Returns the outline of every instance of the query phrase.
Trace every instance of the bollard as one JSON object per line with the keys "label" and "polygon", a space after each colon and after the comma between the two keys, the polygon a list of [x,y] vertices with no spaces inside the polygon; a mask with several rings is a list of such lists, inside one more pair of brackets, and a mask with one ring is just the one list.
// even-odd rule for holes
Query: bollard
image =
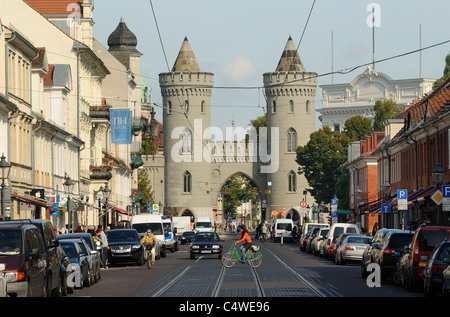
{"label": "bollard", "polygon": [[281,248],[283,245],[283,235],[281,238]]}

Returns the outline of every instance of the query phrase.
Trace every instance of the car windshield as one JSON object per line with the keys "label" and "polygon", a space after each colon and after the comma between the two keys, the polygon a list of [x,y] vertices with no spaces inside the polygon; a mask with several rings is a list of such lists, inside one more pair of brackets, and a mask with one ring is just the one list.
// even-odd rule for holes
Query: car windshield
{"label": "car windshield", "polygon": [[62,247],[65,253],[68,257],[73,258],[77,256],[77,252],[75,246],[71,243],[67,243],[61,242],[60,244]]}
{"label": "car windshield", "polygon": [[449,237],[449,232],[445,230],[421,230],[418,238],[420,242],[419,243],[419,250],[422,251],[433,251],[435,247],[441,243],[444,239],[448,239]]}
{"label": "car windshield", "polygon": [[165,230],[170,232],[172,231],[171,227],[171,223],[163,223],[164,229]]}
{"label": "car windshield", "polygon": [[185,232],[184,231],[183,236],[193,236],[194,234],[194,232]]}
{"label": "car windshield", "polygon": [[194,242],[205,241],[220,241],[220,240],[217,234],[213,233],[198,233],[194,236],[193,240]]}
{"label": "car windshield", "polygon": [[162,223],[137,223],[132,225],[132,229],[137,229],[135,230],[139,233],[146,233],[148,229],[152,229],[151,230],[154,235],[163,235]]}
{"label": "car windshield", "polygon": [[390,242],[389,244],[391,249],[399,250],[403,250],[404,246],[406,246],[410,244],[413,236],[412,234],[408,235],[401,234],[397,235],[393,235],[390,240]]}
{"label": "car windshield", "polygon": [[211,223],[209,222],[197,222],[196,224],[196,228],[211,228]]}
{"label": "car windshield", "polygon": [[370,237],[353,237],[351,236],[346,238],[348,239],[346,240],[347,244],[351,243],[360,244],[369,244],[369,243],[371,239]]}
{"label": "car windshield", "polygon": [[107,236],[108,242],[129,242],[138,240],[138,236],[137,238],[135,231],[118,231],[112,230],[107,232]]}
{"label": "car windshield", "polygon": [[0,256],[11,255],[17,255],[22,253],[22,234],[20,230],[0,230]]}

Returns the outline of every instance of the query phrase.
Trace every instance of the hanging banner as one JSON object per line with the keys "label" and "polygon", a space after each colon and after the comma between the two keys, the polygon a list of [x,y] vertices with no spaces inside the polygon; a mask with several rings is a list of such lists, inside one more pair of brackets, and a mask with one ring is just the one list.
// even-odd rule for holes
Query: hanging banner
{"label": "hanging banner", "polygon": [[111,143],[118,144],[132,144],[132,117],[130,109],[122,109],[112,108],[109,109],[110,113],[111,135]]}

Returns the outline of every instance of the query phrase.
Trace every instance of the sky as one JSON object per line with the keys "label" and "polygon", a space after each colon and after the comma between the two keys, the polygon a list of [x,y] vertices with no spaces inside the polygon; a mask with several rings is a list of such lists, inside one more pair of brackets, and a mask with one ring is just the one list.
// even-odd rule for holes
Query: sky
{"label": "sky", "polygon": [[[306,71],[319,73],[318,85],[348,83],[365,71],[366,65],[346,74],[325,75],[333,71],[345,70],[372,62],[373,56],[373,29],[368,22],[371,18],[371,3],[375,3],[375,61],[406,53],[450,40],[450,29],[448,25],[449,0],[383,0],[375,1],[353,0],[134,0],[123,1],[113,0],[94,0],[94,37],[107,48],[107,37],[114,31],[122,16],[131,31],[138,37],[138,49],[143,55],[141,59],[141,71],[152,91],[152,102],[161,105],[162,101],[158,79],[159,74],[171,70],[185,37],[187,37],[202,71],[214,73],[214,87],[211,99],[211,124],[223,130],[234,122],[234,126],[247,127],[250,121],[264,114],[263,74],[275,70],[287,41],[290,35],[297,47]],[[376,70],[386,74],[395,80],[417,78],[441,78],[445,64],[445,56],[450,53],[450,42],[423,51],[376,64]],[[322,90],[318,87],[315,99],[316,110],[321,108]],[[156,108],[157,119],[162,121],[162,108]],[[320,121],[316,120],[316,130],[321,128]]]}

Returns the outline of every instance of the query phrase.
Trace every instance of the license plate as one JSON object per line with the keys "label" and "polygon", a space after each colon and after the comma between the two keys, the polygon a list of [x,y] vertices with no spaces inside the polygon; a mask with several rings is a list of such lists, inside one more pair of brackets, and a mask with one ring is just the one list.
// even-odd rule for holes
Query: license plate
{"label": "license plate", "polygon": [[123,250],[115,250],[115,253],[126,253],[130,251],[125,249]]}
{"label": "license plate", "polygon": [[203,250],[205,251],[201,251],[201,253],[211,253],[211,251],[207,250]]}

